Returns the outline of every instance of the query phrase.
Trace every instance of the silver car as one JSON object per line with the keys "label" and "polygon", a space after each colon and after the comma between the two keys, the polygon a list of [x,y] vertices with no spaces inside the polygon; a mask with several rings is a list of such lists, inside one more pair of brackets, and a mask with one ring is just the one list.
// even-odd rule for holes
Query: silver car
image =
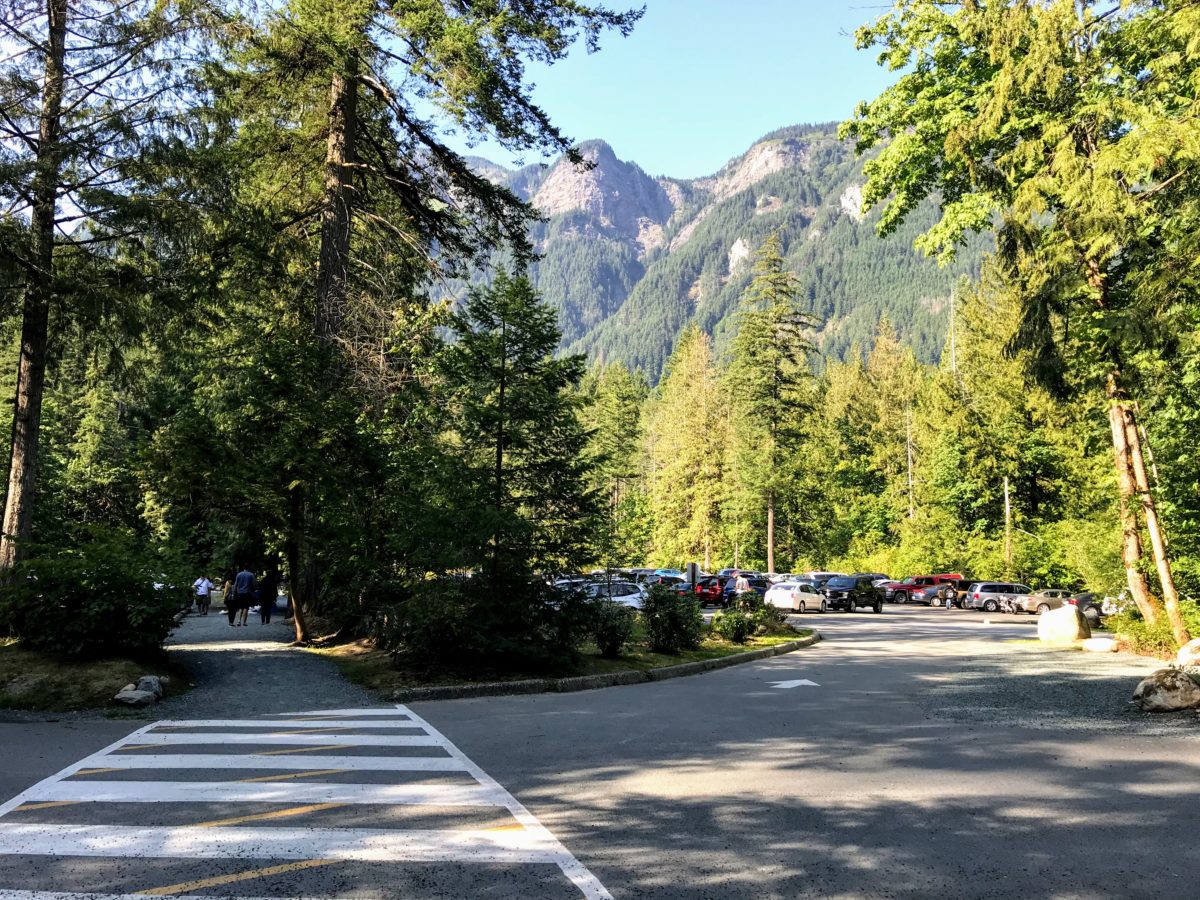
{"label": "silver car", "polygon": [[1010,605],[1011,611],[1015,614],[1022,612],[1039,615],[1047,611],[1062,607],[1066,598],[1072,595],[1070,591],[1059,589],[1044,589],[1025,596],[1017,597]]}
{"label": "silver car", "polygon": [[983,582],[972,584],[962,601],[963,608],[982,610],[986,612],[996,612],[1006,605],[1014,603],[1033,593],[1032,588],[1022,584],[1007,582]]}

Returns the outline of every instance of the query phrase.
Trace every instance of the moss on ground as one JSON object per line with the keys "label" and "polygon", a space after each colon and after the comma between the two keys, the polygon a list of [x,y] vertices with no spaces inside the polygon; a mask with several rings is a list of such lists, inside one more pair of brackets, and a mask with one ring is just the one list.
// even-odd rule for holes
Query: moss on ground
{"label": "moss on ground", "polygon": [[788,629],[786,625],[769,635],[752,637],[744,644],[739,645],[708,635],[699,648],[672,655],[657,653],[650,649],[640,624],[635,630],[632,639],[616,659],[604,659],[594,645],[585,644],[575,666],[555,672],[502,672],[494,670],[462,671],[434,670],[405,663],[403,659],[394,660],[389,653],[374,646],[370,641],[362,640],[308,649],[332,660],[347,679],[386,696],[401,689],[459,684],[522,680],[532,678],[566,677],[634,670],[644,671],[695,661],[712,659],[779,645],[811,635],[810,629]]}
{"label": "moss on ground", "polygon": [[165,686],[168,695],[181,693],[190,687],[185,674],[162,658],[131,659],[127,658],[92,659],[74,659],[60,655],[26,649],[16,640],[0,638],[0,708],[34,711],[66,711],[103,708],[125,709],[111,699],[123,686],[146,674],[168,675],[171,681]]}

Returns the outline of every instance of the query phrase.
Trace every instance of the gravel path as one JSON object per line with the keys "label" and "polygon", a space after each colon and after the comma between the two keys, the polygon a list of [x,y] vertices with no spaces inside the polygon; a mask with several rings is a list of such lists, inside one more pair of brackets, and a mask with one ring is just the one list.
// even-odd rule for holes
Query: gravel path
{"label": "gravel path", "polygon": [[376,706],[381,703],[367,691],[343,679],[333,662],[287,645],[295,636],[291,624],[278,619],[264,626],[253,613],[246,627],[229,625],[223,610],[214,609],[208,616],[188,615],[166,644],[170,657],[189,671],[196,686],[190,692],[165,700],[145,712],[153,718],[239,718],[311,709]]}

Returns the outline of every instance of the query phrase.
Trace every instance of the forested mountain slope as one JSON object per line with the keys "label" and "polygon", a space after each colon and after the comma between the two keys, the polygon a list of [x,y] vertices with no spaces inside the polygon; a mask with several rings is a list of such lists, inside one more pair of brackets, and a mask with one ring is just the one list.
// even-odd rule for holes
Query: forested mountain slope
{"label": "forested mountain slope", "polygon": [[718,351],[730,340],[738,299],[749,281],[753,255],[769,232],[782,227],[787,265],[799,275],[812,312],[825,323],[816,341],[827,356],[842,357],[854,343],[868,343],[885,314],[923,361],[935,361],[946,339],[949,294],[959,274],[976,272],[987,240],[966,247],[954,267],[942,269],[912,248],[913,238],[933,222],[933,208],[919,211],[891,238],[881,241],[874,232],[876,214],[861,215],[862,164],[849,144],[837,140],[834,124],[783,128],[763,138],[711,177],[689,180],[650,177],[634,163],[621,161],[603,141],[586,142],[580,149],[592,168],[577,167],[564,159],[551,166],[532,165],[514,172],[482,159],[474,161],[480,171],[532,201],[547,219],[532,235],[542,257],[531,273],[539,292],[559,311],[565,347],[642,369],[655,380],[683,329],[693,321],[716,338]]}

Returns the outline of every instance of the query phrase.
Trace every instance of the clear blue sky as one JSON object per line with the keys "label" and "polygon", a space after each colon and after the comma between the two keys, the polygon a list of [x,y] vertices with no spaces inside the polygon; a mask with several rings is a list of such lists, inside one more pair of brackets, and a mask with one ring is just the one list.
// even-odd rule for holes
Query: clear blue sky
{"label": "clear blue sky", "polygon": [[[645,0],[648,10],[629,38],[607,34],[598,53],[589,55],[580,43],[567,58],[551,67],[529,66],[528,77],[537,87],[533,97],[572,139],[605,138],[621,158],[634,161],[652,175],[694,177],[711,174],[765,133],[785,125],[847,118],[859,100],[872,98],[895,77],[875,64],[875,51],[856,51],[853,41],[854,28],[881,15],[891,5],[877,0]],[[514,161],[497,147],[485,144],[468,151],[510,164]],[[605,0],[607,6],[619,9],[639,5],[642,0]]]}

